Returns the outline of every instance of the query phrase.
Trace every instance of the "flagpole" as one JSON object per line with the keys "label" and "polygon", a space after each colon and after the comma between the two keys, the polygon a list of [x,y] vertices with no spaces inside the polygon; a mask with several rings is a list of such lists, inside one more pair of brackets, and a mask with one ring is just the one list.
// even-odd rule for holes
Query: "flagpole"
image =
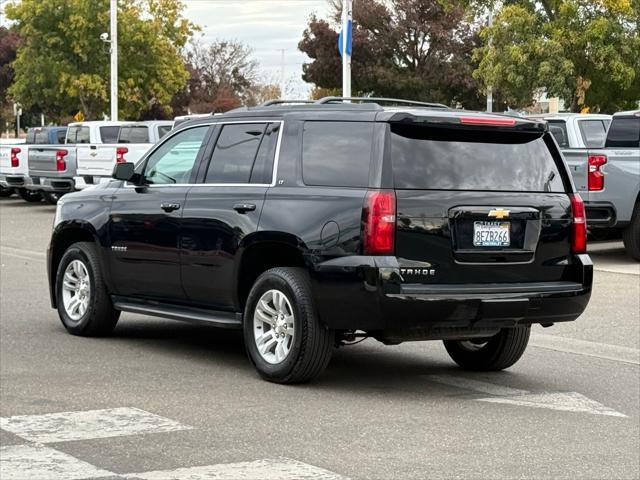
{"label": "flagpole", "polygon": [[349,32],[349,25],[352,19],[353,0],[343,0],[342,17],[342,43],[341,47],[343,52],[342,57],[342,97],[351,97],[351,55],[347,53],[348,48],[347,48],[349,36],[347,32]]}

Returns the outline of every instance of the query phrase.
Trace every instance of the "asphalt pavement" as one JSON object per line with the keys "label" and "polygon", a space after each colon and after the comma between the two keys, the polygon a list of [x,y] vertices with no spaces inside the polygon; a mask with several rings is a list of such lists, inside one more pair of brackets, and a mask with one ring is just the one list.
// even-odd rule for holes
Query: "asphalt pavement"
{"label": "asphalt pavement", "polygon": [[2,198],[0,206],[0,480],[105,478],[110,479],[234,479],[239,478],[468,479],[635,479],[640,478],[640,264],[627,258],[619,241],[597,242],[590,247],[595,267],[595,284],[589,308],[578,321],[546,328],[535,326],[529,348],[520,362],[505,372],[474,374],[457,369],[439,342],[407,343],[389,348],[372,340],[337,350],[325,374],[312,384],[283,387],[261,381],[246,358],[241,337],[237,333],[124,313],[112,337],[97,339],[68,336],[48,302],[45,258],[55,207]]}

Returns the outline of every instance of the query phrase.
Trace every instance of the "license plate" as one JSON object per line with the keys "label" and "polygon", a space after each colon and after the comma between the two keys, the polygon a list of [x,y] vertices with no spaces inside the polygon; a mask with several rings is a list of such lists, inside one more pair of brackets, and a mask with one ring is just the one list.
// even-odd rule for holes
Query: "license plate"
{"label": "license plate", "polygon": [[480,247],[502,247],[510,245],[510,222],[474,221],[473,245]]}

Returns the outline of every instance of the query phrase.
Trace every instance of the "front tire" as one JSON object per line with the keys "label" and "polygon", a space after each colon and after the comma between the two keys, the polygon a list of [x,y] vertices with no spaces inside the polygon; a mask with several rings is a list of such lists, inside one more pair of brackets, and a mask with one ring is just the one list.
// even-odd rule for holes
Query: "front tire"
{"label": "front tire", "polygon": [[70,246],[63,256],[58,267],[56,279],[56,289],[57,307],[60,319],[69,333],[81,336],[103,336],[111,333],[117,323],[120,312],[114,309],[105,286],[95,244],[87,242],[80,242]]}
{"label": "front tire", "polygon": [[63,196],[63,193],[51,192],[43,192],[42,195],[43,198],[46,203],[52,205],[56,205],[61,197]]}
{"label": "front tire", "polygon": [[18,194],[21,198],[27,202],[32,203],[36,203],[41,201],[42,197],[41,192],[37,191],[30,190],[23,188],[19,188],[21,189],[17,189]]}
{"label": "front tire", "polygon": [[444,345],[451,358],[462,368],[474,371],[498,371],[508,368],[516,363],[521,357],[526,349],[530,335],[530,326],[521,326],[519,327],[502,329],[498,334],[487,339],[455,340],[445,340]]}
{"label": "front tire", "polygon": [[633,214],[631,222],[623,231],[623,240],[626,252],[630,256],[635,260],[640,261],[640,204],[636,204]]}
{"label": "front tire", "polygon": [[262,378],[272,382],[286,384],[307,382],[318,376],[324,371],[330,360],[335,340],[335,332],[322,325],[319,320],[312,296],[309,276],[306,271],[300,268],[274,268],[263,273],[255,282],[249,294],[246,304],[244,318],[244,339],[248,356]]}

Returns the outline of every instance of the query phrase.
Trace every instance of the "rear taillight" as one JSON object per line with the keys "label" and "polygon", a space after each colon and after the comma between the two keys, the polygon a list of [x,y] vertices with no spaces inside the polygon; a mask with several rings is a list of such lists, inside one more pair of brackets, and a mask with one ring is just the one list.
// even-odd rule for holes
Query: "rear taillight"
{"label": "rear taillight", "polygon": [[124,155],[129,152],[127,147],[118,147],[116,150],[116,163],[125,163],[126,161]]}
{"label": "rear taillight", "polygon": [[607,157],[603,155],[590,155],[588,158],[588,190],[593,191],[599,191],[604,189],[604,173],[600,170],[601,166],[607,163]]}
{"label": "rear taillight", "polygon": [[366,202],[363,212],[363,248],[364,254],[371,255],[381,255],[392,254],[394,250],[396,210],[396,199],[395,192],[391,191],[368,191],[366,198]]}
{"label": "rear taillight", "polygon": [[580,195],[578,194],[570,194],[573,222],[571,236],[571,251],[574,253],[585,253],[587,245],[587,228],[586,215],[584,203]]}
{"label": "rear taillight", "polygon": [[16,147],[12,147],[14,148],[11,148],[11,153],[10,157],[11,165],[12,168],[16,168],[19,167],[19,160],[18,155],[21,151],[21,149]]}
{"label": "rear taillight", "polygon": [[64,149],[57,149],[56,152],[55,156],[56,162],[56,170],[59,171],[65,171],[66,169],[66,162],[64,157],[68,154],[68,150]]}

